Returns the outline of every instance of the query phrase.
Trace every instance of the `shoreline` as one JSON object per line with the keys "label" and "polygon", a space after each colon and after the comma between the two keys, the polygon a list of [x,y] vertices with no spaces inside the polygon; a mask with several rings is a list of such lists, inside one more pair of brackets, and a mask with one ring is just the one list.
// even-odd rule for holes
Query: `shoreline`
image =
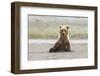
{"label": "shoreline", "polygon": [[[46,43],[51,44],[52,44],[56,42],[58,40],[54,39],[29,39],[29,44],[33,43],[42,44],[40,43],[44,44],[48,44]],[[78,40],[70,40],[69,39],[70,43],[74,43],[77,44],[75,43],[87,44],[88,42],[88,40],[84,39],[80,39]]]}

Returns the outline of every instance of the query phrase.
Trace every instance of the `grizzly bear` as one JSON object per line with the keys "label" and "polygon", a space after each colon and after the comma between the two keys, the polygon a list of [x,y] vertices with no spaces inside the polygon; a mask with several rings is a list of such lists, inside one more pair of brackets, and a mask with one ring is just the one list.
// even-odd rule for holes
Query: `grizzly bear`
{"label": "grizzly bear", "polygon": [[50,48],[49,52],[63,52],[61,51],[66,52],[70,52],[71,50],[71,48],[69,38],[69,27],[64,25],[61,26],[60,24],[59,29],[60,29],[60,33],[58,37],[57,41],[53,47],[54,48]]}

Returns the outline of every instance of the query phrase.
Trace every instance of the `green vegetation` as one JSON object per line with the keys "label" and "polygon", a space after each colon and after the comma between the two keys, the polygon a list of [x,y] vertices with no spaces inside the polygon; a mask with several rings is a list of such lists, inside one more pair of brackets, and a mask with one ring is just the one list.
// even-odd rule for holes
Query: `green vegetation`
{"label": "green vegetation", "polygon": [[[59,30],[58,27],[60,26],[55,27],[51,26],[53,27],[43,27],[41,24],[41,27],[29,27],[29,38],[32,39],[38,39],[36,38],[43,39],[56,39],[59,34]],[[88,36],[87,32],[87,28],[85,27],[84,26],[81,30],[81,27],[75,25],[75,27],[71,26],[70,25],[70,29],[69,34],[71,39],[76,39],[87,38]]]}
{"label": "green vegetation", "polygon": [[88,36],[88,29],[87,22],[87,18],[80,18],[80,17],[78,18],[74,17],[76,18],[68,17],[63,17],[65,18],[60,17],[56,17],[52,16],[53,17],[42,16],[44,17],[40,16],[29,16],[29,25],[28,29],[29,31],[28,35],[29,33],[29,38],[32,39],[56,39],[58,37],[59,31],[59,24],[68,24],[69,26],[69,30],[70,34],[69,34],[71,39],[80,39],[87,38]]}

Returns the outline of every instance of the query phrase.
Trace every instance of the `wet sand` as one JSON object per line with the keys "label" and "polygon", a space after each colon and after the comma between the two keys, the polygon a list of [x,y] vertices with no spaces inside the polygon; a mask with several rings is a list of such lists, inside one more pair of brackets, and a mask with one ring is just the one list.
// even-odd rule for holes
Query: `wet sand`
{"label": "wet sand", "polygon": [[54,45],[55,41],[56,40],[30,40],[29,43],[28,58],[28,60],[47,60],[62,59],[72,59],[87,58],[88,56],[88,47],[87,40],[70,40],[71,44],[71,50],[73,51],[69,52],[61,52],[53,53],[49,53],[49,49]]}

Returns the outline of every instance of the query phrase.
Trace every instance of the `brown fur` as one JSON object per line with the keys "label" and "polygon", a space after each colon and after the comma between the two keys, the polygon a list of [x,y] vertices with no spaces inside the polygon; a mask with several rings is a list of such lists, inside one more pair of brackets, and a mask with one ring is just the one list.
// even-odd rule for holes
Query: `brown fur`
{"label": "brown fur", "polygon": [[63,51],[67,52],[71,51],[71,49],[69,39],[69,35],[68,37],[69,31],[69,27],[65,26],[59,26],[60,28],[60,34],[57,41],[53,47],[53,48],[50,49],[49,52],[59,52]]}

